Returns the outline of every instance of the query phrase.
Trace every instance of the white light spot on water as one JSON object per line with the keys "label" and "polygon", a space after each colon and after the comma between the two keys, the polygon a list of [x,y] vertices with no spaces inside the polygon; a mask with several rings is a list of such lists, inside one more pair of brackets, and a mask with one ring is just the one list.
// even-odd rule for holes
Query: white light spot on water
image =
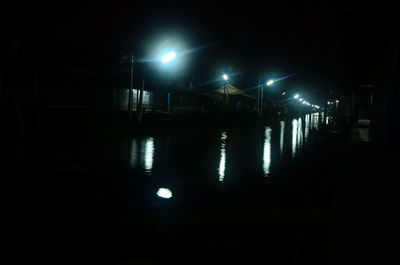
{"label": "white light spot on water", "polygon": [[222,182],[223,182],[225,176],[225,172],[226,154],[226,150],[225,148],[227,136],[226,132],[222,132],[221,135],[221,142],[220,157],[220,161],[218,170],[219,176],[219,181]]}
{"label": "white light spot on water", "polygon": [[159,188],[157,192],[157,195],[162,198],[168,199],[172,197],[172,193],[169,189],[165,188]]}
{"label": "white light spot on water", "polygon": [[144,167],[146,171],[147,172],[151,172],[153,166],[154,148],[154,139],[150,137],[146,140],[145,145],[144,163]]}
{"label": "white light spot on water", "polygon": [[293,119],[292,124],[292,157],[294,157],[296,153],[297,134],[297,120],[295,119]]}
{"label": "white light spot on water", "polygon": [[272,129],[270,127],[266,127],[265,132],[264,150],[263,159],[263,167],[265,176],[268,176],[270,172],[271,158],[271,133]]}

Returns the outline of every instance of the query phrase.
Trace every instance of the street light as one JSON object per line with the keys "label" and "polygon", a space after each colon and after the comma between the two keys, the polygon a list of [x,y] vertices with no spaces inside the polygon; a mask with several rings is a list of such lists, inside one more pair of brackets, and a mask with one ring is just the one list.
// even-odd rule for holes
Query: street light
{"label": "street light", "polygon": [[[132,121],[132,106],[133,86],[133,79],[134,65],[135,61],[134,60],[134,55],[132,51],[131,56],[131,68],[130,87],[128,95],[128,109],[129,121],[130,125]],[[176,55],[177,55],[175,51],[169,51],[168,53],[164,54],[160,61],[164,64],[165,64],[169,63],[175,59]],[[139,99],[138,111],[139,115],[138,121],[140,124],[141,120],[141,109],[143,97],[143,84],[141,91]]]}
{"label": "street light", "polygon": [[161,62],[165,64],[170,62],[176,57],[176,53],[175,51],[171,51],[167,53],[162,57],[161,61],[163,61]]}
{"label": "street light", "polygon": [[267,86],[271,86],[274,82],[274,80],[270,79],[272,80],[268,80],[266,83]]}
{"label": "street light", "polygon": [[229,81],[229,76],[227,74],[223,74],[222,76],[223,80],[227,81],[228,79]]}
{"label": "street light", "polygon": [[294,98],[296,99],[299,98],[299,94],[295,94]]}

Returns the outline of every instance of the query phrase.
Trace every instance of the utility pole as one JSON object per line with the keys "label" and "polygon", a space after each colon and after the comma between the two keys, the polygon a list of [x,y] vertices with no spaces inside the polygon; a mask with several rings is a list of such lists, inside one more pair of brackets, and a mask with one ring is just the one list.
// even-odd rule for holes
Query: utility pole
{"label": "utility pole", "polygon": [[260,122],[262,122],[263,106],[263,85],[262,87],[261,83],[259,79],[260,96]]}
{"label": "utility pole", "polygon": [[225,92],[226,96],[226,97],[225,101],[227,105],[228,103],[228,89],[230,88],[227,87],[228,85],[227,81],[225,84],[225,88],[226,94]]}
{"label": "utility pole", "polygon": [[142,86],[141,86],[139,98],[138,113],[138,124],[140,125],[142,121],[142,117],[143,103],[143,98],[145,82],[145,81],[144,77],[142,81]]}
{"label": "utility pole", "polygon": [[260,107],[260,86],[259,88],[260,84],[260,77],[259,80],[259,84],[257,88],[257,108],[256,106],[257,114],[257,119],[259,119]]}
{"label": "utility pole", "polygon": [[128,97],[128,107],[129,125],[133,124],[132,123],[132,101],[133,83],[134,65],[134,55],[132,51],[131,56],[131,70],[130,85]]}
{"label": "utility pole", "polygon": [[259,77],[259,81],[257,91],[258,89],[257,102],[257,109],[258,113],[256,114],[258,114],[257,119],[258,117],[258,122],[260,121],[261,117],[261,92],[260,79],[260,75]]}

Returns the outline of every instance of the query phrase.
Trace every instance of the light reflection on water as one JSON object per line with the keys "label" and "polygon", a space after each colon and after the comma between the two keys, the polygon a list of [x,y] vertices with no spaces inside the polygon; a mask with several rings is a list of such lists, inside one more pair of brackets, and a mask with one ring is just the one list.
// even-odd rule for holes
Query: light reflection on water
{"label": "light reflection on water", "polygon": [[309,140],[308,139],[309,132],[310,120],[310,114],[306,114],[308,115],[305,115],[305,141]]}
{"label": "light reflection on water", "polygon": [[[234,131],[219,131],[211,145],[218,148],[218,150],[213,157],[200,155],[195,157],[196,163],[205,168],[209,167],[217,176],[220,183],[226,182],[226,178],[235,166],[242,172],[238,173],[235,169],[235,174],[246,174],[252,170],[251,167],[258,168],[257,174],[262,174],[266,177],[271,176],[271,169],[281,163],[286,163],[287,159],[296,157],[302,150],[311,134],[310,128],[318,128],[318,124],[321,114],[317,113],[313,113],[288,121],[280,121],[278,126],[267,126],[262,129],[262,138],[252,142],[243,137],[251,138],[248,133],[239,134]],[[154,137],[134,138],[126,142],[128,148],[128,159],[127,164],[130,168],[143,170],[144,175],[153,175],[155,165],[160,171],[169,169],[163,167],[168,164],[168,155],[161,153],[157,153],[157,160],[154,160],[155,152],[162,152],[163,148],[162,138]],[[199,144],[205,137],[200,134],[195,134],[192,136],[202,140],[198,142],[191,140],[185,143],[186,140],[174,135],[170,136],[176,138],[179,145],[175,144],[167,148],[168,153],[176,157],[180,157],[180,146],[184,145],[191,149],[191,153],[198,151],[201,153],[208,148],[203,142],[209,142],[211,137]],[[179,171],[189,175],[192,172],[186,172],[194,169],[189,166],[190,164],[185,163],[179,166]],[[230,163],[227,165],[227,156],[230,156]],[[160,147],[156,151],[156,141]],[[210,167],[217,167],[217,172]],[[175,159],[170,162],[180,162]],[[228,142],[228,133],[231,140]],[[240,152],[240,154],[234,153],[229,152]],[[252,151],[258,149],[257,153]],[[188,162],[192,158],[188,157]],[[215,181],[216,177],[211,177]]]}
{"label": "light reflection on water", "polygon": [[297,129],[297,138],[296,149],[296,153],[303,145],[303,129],[302,131],[303,127],[302,120],[301,118],[298,118]]}
{"label": "light reflection on water", "polygon": [[292,124],[292,157],[294,157],[296,153],[297,134],[297,128],[298,124],[296,123],[298,123],[296,119],[293,119]]}
{"label": "light reflection on water", "polygon": [[[299,118],[297,119],[293,119],[292,122],[292,157],[295,157],[303,147],[305,142],[308,137],[309,130],[307,129],[308,124],[305,117],[305,120],[303,124],[303,119]],[[303,132],[304,129],[304,134]]]}
{"label": "light reflection on water", "polygon": [[271,131],[272,131],[271,127],[266,127],[265,130],[264,150],[263,157],[263,163],[264,175],[267,176],[268,176],[270,172],[271,158]]}
{"label": "light reflection on water", "polygon": [[130,165],[132,168],[136,168],[138,164],[138,158],[139,160],[138,153],[138,147],[137,140],[135,139],[133,139],[131,144],[130,157]]}
{"label": "light reflection on water", "polygon": [[282,159],[283,153],[284,137],[285,123],[284,121],[280,121],[280,155]]}
{"label": "light reflection on water", "polygon": [[153,167],[154,148],[154,140],[151,136],[150,138],[146,139],[145,144],[144,163],[145,172],[150,174]]}
{"label": "light reflection on water", "polygon": [[157,192],[157,195],[161,198],[168,199],[172,197],[172,193],[170,189],[164,188],[159,188]]}
{"label": "light reflection on water", "polygon": [[221,135],[221,140],[220,157],[220,161],[218,169],[219,179],[220,182],[223,182],[225,176],[225,172],[226,154],[226,150],[225,148],[226,144],[227,134],[226,132],[222,132]]}
{"label": "light reflection on water", "polygon": [[129,153],[128,157],[129,161],[129,166],[134,169],[143,168],[147,175],[151,175],[153,167],[154,161],[154,154],[155,150],[154,145],[154,138],[150,137],[144,140],[132,139],[129,146]]}
{"label": "light reflection on water", "polygon": [[311,115],[311,128],[316,127],[314,128],[318,129],[318,119],[319,115],[318,113],[314,113],[312,114]]}

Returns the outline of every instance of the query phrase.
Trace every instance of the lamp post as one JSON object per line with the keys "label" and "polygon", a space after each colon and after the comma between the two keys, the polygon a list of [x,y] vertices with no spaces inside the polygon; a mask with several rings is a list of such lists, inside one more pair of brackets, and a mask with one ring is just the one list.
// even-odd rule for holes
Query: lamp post
{"label": "lamp post", "polygon": [[[132,51],[131,56],[131,65],[130,86],[128,96],[128,105],[129,125],[133,124],[132,123],[132,98],[133,90],[134,62],[134,54]],[[169,51],[161,58],[161,62],[164,64],[168,64],[170,62],[175,59],[176,55],[177,55],[175,51]],[[138,120],[139,124],[141,121],[141,114],[143,102],[144,84],[144,79],[140,91],[140,96],[137,98],[139,99],[138,106],[138,115],[139,113]]]}
{"label": "lamp post", "polygon": [[[262,120],[263,104],[263,94],[264,86],[263,86],[260,84],[259,83],[261,91],[260,92],[260,111],[259,118],[260,116],[260,121]],[[274,81],[274,80],[271,79],[269,80],[265,83],[268,87],[273,85]]]}

